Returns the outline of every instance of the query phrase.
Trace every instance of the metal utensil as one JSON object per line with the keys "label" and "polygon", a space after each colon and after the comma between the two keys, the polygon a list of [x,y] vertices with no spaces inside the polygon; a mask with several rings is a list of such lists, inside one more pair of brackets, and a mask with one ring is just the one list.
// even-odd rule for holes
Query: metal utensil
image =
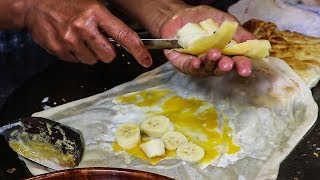
{"label": "metal utensil", "polygon": [[[169,49],[176,48],[180,48],[182,47],[178,44],[178,40],[176,39],[141,39],[141,40],[146,48],[149,49]],[[117,41],[112,38],[108,38],[109,41],[114,44],[118,46],[122,46],[120,44],[116,42]]]}
{"label": "metal utensil", "polygon": [[0,127],[0,134],[4,135],[6,140],[12,149],[22,156],[34,162],[54,170],[60,170],[77,166],[81,161],[84,149],[84,144],[81,132],[75,129],[51,120],[39,117],[29,117],[25,118],[20,118],[14,123]]}

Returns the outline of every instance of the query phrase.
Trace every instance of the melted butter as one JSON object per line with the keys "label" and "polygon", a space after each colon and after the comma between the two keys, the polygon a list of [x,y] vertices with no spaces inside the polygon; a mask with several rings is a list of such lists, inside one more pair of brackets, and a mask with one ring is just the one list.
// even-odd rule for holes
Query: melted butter
{"label": "melted butter", "polygon": [[145,106],[152,106],[158,104],[161,99],[170,93],[170,91],[162,90],[151,90],[147,91],[144,91],[137,93],[132,94],[124,96],[121,97],[117,99],[120,102],[128,103],[130,104],[134,104],[138,106],[144,107]]}
{"label": "melted butter", "polygon": [[[157,164],[158,163],[162,160],[167,158],[171,158],[175,156],[175,151],[170,151],[166,150],[165,153],[165,155],[156,157],[149,158],[142,150],[139,146],[140,144],[138,146],[131,149],[126,149],[125,151],[128,153],[128,154],[146,161],[153,165]],[[113,149],[116,151],[123,151],[125,150],[121,147],[116,143],[113,144]]]}
{"label": "melted butter", "polygon": [[[233,143],[231,134],[232,132],[232,128],[228,126],[228,119],[224,124],[221,132],[219,132],[218,125],[218,112],[211,103],[195,98],[185,98],[175,95],[169,91],[165,90],[151,90],[149,91],[144,91],[120,97],[118,100],[123,103],[134,104],[141,107],[146,107],[159,106],[163,109],[161,115],[168,117],[175,126],[175,131],[180,132],[186,136],[188,140],[202,147],[205,152],[205,156],[199,163],[210,163],[221,155],[220,149],[227,148],[227,154],[236,154],[240,149],[240,147]],[[164,158],[175,156],[175,151],[166,151],[166,155],[160,157],[148,158],[138,146],[129,150],[124,150],[129,154],[149,162],[154,165],[161,161]],[[121,147],[115,143],[113,149],[117,151],[124,151]],[[151,110],[147,112],[149,116],[159,115],[159,113],[153,112]]]}
{"label": "melted butter", "polygon": [[52,162],[58,161],[59,165],[66,167],[74,167],[76,166],[75,162],[75,158],[74,155],[67,153],[68,154],[63,154],[61,150],[55,147],[51,144],[47,142],[35,141],[30,139],[23,142],[15,140],[10,140],[9,143],[10,147],[17,152],[27,158],[35,160],[39,160],[39,161],[47,159],[50,161],[54,161]]}
{"label": "melted butter", "polygon": [[230,154],[234,154],[240,151],[240,147],[237,145],[233,143],[232,136],[231,137],[232,128],[226,125],[224,125],[223,130],[223,139],[224,139],[228,149],[227,148],[227,153]]}

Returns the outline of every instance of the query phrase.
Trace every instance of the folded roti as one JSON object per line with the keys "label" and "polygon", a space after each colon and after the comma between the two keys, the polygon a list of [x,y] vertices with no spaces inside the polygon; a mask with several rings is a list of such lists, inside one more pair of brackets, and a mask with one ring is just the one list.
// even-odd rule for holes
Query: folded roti
{"label": "folded roti", "polygon": [[[168,63],[142,75],[136,79],[99,94],[34,114],[33,116],[40,116],[55,120],[80,130],[84,135],[85,149],[83,160],[78,167],[114,167],[136,169],[157,173],[177,179],[276,179],[280,163],[290,152],[315,122],[318,114],[318,107],[313,98],[310,89],[292,69],[282,60],[271,57],[262,61],[253,61],[254,67],[253,74],[249,77],[242,77],[233,72],[220,77],[212,77],[204,79],[200,79],[188,76],[181,73]],[[229,125],[232,129],[231,135],[234,141],[241,149],[237,154],[223,154],[210,165],[201,171],[192,164],[177,159],[164,160],[155,166],[141,160],[120,152],[113,151],[112,146],[115,131],[118,125],[127,122],[138,122],[143,113],[135,106],[125,106],[130,108],[122,108],[117,101],[117,97],[129,93],[152,89],[170,90],[182,97],[201,99],[213,104],[218,110],[229,118]],[[48,172],[42,167],[24,159],[30,171],[35,175]]]}
{"label": "folded roti", "polygon": [[[246,29],[252,33],[259,39],[264,39],[269,40],[272,46],[270,53],[271,56],[279,58],[283,60],[290,65],[290,66],[307,84],[311,88],[315,86],[318,82],[320,78],[320,38],[310,37],[296,32],[284,31],[277,29],[277,25],[273,24],[273,23],[255,19],[253,19],[244,23],[243,25]],[[320,32],[319,28],[318,31]]]}
{"label": "folded roti", "polygon": [[[242,24],[246,22],[251,19],[258,19],[277,24],[280,30],[288,30],[298,32],[307,35],[315,37],[320,37],[320,6],[309,6],[307,5],[301,6],[301,1],[299,2],[291,0],[241,0],[229,7],[228,12],[236,17]],[[310,3],[305,2],[309,5]]]}

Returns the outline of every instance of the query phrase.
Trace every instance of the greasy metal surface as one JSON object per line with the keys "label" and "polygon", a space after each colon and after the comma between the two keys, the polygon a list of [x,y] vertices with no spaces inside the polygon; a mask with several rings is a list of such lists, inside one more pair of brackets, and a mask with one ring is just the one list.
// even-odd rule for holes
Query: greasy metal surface
{"label": "greasy metal surface", "polygon": [[[72,165],[78,166],[81,161],[84,150],[84,142],[83,138],[82,133],[78,130],[57,122],[45,118],[39,117],[27,117],[25,118],[20,118],[19,120],[22,124],[22,128],[16,130],[14,134],[10,136],[10,140],[14,140],[21,141],[20,136],[21,134],[26,133],[31,137],[36,136],[36,137],[45,139],[54,147],[61,149],[63,154],[69,154],[73,155],[74,159]],[[51,163],[49,164],[38,158],[31,158],[25,157],[33,161],[52,169],[56,168]],[[23,153],[19,155],[26,156]],[[45,158],[47,157],[42,157]]]}

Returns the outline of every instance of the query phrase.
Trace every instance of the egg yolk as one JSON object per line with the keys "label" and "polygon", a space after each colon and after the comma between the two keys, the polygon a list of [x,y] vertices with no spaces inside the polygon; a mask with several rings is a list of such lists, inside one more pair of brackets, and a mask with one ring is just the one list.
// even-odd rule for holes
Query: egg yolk
{"label": "egg yolk", "polygon": [[[218,126],[218,112],[211,103],[195,98],[185,98],[178,96],[170,91],[166,90],[148,90],[122,96],[117,99],[120,102],[127,104],[133,104],[140,107],[146,108],[154,106],[161,107],[162,111],[161,113],[152,111],[152,110],[147,111],[148,116],[163,115],[169,118],[174,125],[176,131],[180,132],[186,136],[189,141],[202,147],[205,152],[205,156],[199,163],[210,163],[220,156],[223,153],[234,154],[240,151],[240,147],[234,143],[231,135],[232,131],[232,128],[228,126],[228,122],[227,117],[220,129]],[[136,147],[125,151],[132,156],[140,158],[154,165],[166,158],[170,158],[175,156],[175,151],[166,151],[165,155],[160,157],[148,158],[138,146]],[[124,150],[115,142],[112,148],[117,151],[122,151]]]}

